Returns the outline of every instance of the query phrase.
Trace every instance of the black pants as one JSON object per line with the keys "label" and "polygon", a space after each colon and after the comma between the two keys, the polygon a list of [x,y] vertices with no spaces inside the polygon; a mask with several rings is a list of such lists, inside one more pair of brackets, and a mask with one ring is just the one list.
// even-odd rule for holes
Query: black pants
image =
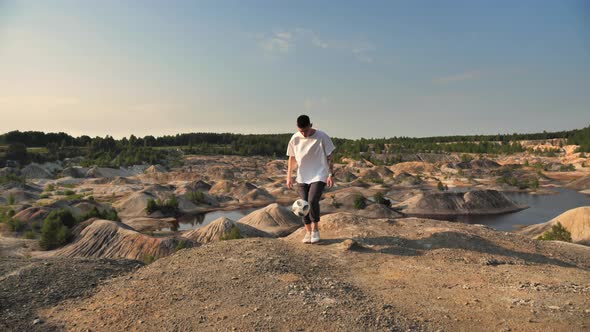
{"label": "black pants", "polygon": [[310,184],[300,183],[297,184],[297,191],[300,197],[305,200],[310,204],[310,211],[303,219],[304,224],[309,224],[312,222],[320,222],[320,209],[319,202],[324,189],[327,183],[319,181],[320,182],[314,182]]}

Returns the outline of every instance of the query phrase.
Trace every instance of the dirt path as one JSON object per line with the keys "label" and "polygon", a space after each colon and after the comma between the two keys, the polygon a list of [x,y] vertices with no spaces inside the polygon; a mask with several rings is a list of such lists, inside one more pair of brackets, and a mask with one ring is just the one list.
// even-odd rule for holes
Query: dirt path
{"label": "dirt path", "polygon": [[416,242],[383,238],[366,241],[364,249],[344,250],[340,239],[328,239],[321,245],[306,245],[282,239],[248,239],[219,242],[181,251],[138,270],[135,274],[108,280],[93,297],[68,301],[40,313],[51,326],[77,331],[113,331],[117,330],[148,331],[222,330],[254,331],[259,330],[309,331],[316,330],[366,331],[473,330],[502,331],[584,331],[590,326],[590,255],[585,248],[564,246],[550,244],[549,251],[541,244],[534,248],[484,243],[475,248],[461,249],[451,242],[428,249],[418,246]]}

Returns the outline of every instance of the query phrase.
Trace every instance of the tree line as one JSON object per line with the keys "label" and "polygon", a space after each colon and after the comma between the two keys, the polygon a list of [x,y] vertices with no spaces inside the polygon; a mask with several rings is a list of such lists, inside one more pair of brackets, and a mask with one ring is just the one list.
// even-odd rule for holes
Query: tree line
{"label": "tree line", "polygon": [[[36,131],[11,131],[0,136],[0,166],[4,166],[7,160],[15,160],[22,164],[37,162],[61,160],[65,158],[84,157],[82,164],[115,167],[144,163],[168,163],[179,157],[177,153],[239,155],[246,156],[259,155],[280,158],[285,156],[288,142],[292,134],[252,134],[248,135],[227,133],[188,133],[155,137],[150,135],[142,137],[131,136],[118,139],[109,136],[92,138],[86,135],[74,137],[63,132],[55,133],[47,133]],[[395,163],[400,154],[421,152],[444,153],[510,154],[525,151],[517,140],[566,139],[569,144],[579,144],[581,152],[590,152],[590,126],[585,128],[567,131],[518,134],[443,136],[418,138],[406,137],[346,139],[342,138],[332,138],[337,147],[336,160],[346,157],[357,158],[380,154],[387,163]],[[31,148],[44,148],[40,151],[31,151]]]}

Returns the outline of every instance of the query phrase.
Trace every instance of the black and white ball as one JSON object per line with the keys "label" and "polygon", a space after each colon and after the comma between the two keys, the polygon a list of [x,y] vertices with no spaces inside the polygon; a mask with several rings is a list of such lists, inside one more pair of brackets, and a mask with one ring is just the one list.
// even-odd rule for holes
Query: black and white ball
{"label": "black and white ball", "polygon": [[298,216],[302,217],[306,216],[309,212],[310,211],[310,207],[309,203],[305,200],[301,199],[297,199],[293,204],[291,209],[293,213]]}

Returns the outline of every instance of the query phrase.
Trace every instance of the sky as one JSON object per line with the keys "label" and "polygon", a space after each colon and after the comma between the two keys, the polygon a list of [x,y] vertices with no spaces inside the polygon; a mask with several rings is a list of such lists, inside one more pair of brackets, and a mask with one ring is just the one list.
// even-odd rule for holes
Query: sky
{"label": "sky", "polygon": [[60,1],[0,0],[0,132],[33,130],[95,136],[163,135],[189,132],[294,133],[296,116],[308,113],[315,128],[342,138],[409,136],[417,137],[470,134],[522,133],[576,129],[590,125],[590,0],[560,0],[372,1],[272,0],[156,1],[142,0]]}

